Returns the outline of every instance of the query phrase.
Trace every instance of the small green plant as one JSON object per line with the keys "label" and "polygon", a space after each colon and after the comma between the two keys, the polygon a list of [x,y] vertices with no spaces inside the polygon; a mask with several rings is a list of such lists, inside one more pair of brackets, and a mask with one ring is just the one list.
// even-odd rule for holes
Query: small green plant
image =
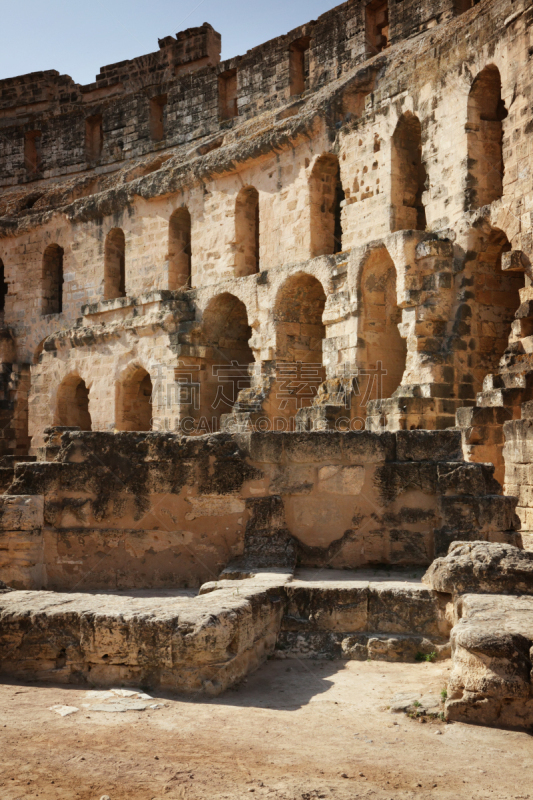
{"label": "small green plant", "polygon": [[426,653],[418,652],[416,655],[416,662],[423,662],[432,663],[436,660],[437,656],[437,652]]}
{"label": "small green plant", "polygon": [[443,722],[447,721],[446,720],[444,712],[440,712],[439,716],[438,714],[439,719]]}
{"label": "small green plant", "polygon": [[416,699],[413,703],[413,706],[416,708],[420,708],[422,704],[417,700]]}
{"label": "small green plant", "polygon": [[444,703],[447,700],[448,694],[446,687],[441,690],[441,698]]}

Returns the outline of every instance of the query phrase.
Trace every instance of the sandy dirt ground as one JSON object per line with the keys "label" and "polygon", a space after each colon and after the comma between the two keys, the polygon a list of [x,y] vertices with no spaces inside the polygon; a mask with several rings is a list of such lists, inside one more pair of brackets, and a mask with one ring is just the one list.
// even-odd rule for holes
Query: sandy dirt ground
{"label": "sandy dirt ground", "polygon": [[[395,800],[411,798],[518,800],[533,798],[533,738],[527,734],[432,721],[425,723],[387,710],[394,693],[407,691],[438,692],[445,686],[449,663],[408,665],[373,662],[326,663],[272,660],[236,689],[215,700],[186,699],[151,693],[160,708],[115,713],[95,710],[100,696],[89,696],[87,688],[5,683],[0,688],[0,800],[98,800],[106,794],[112,800],[212,800],[256,797],[277,800],[310,800],[316,798]],[[61,704],[79,708],[79,712],[63,717],[48,709]]]}

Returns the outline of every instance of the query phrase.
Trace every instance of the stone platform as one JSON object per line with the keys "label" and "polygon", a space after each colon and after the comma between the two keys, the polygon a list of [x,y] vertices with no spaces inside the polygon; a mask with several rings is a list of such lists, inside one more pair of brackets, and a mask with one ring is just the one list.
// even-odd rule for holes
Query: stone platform
{"label": "stone platform", "polygon": [[21,678],[105,686],[130,685],[212,695],[220,693],[258,667],[269,656],[301,658],[414,661],[419,653],[446,654],[449,625],[446,607],[438,596],[421,583],[419,572],[300,570],[294,575],[282,570],[258,573],[245,580],[223,580],[204,585],[196,597],[192,591],[163,592],[73,593],[14,591],[0,594],[0,672]]}

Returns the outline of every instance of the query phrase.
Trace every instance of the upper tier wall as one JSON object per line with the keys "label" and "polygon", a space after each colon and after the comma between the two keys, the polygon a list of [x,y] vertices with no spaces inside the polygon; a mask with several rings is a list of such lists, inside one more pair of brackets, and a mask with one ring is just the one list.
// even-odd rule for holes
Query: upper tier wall
{"label": "upper tier wall", "polygon": [[[379,52],[384,47],[444,22],[465,8],[455,0],[408,0],[389,4],[389,24],[383,28],[386,1],[368,3],[364,0],[349,0],[313,21],[251,50],[245,55],[220,63],[220,35],[208,24],[159,40],[159,52],[103,67],[93,84],[82,86],[52,70],[0,81],[0,186],[10,186],[62,175],[68,175],[96,167],[101,170],[129,159],[206,136],[233,125],[234,115],[243,120],[283,104],[293,95],[318,89]],[[101,128],[102,141],[95,154],[87,139],[87,120],[96,118]],[[302,85],[296,85],[290,45],[301,53]],[[230,86],[231,108],[224,110],[222,96],[228,94],[223,77],[235,82]],[[161,129],[154,128],[154,100],[161,108]],[[28,133],[32,142],[38,141],[35,159],[28,155]]]}

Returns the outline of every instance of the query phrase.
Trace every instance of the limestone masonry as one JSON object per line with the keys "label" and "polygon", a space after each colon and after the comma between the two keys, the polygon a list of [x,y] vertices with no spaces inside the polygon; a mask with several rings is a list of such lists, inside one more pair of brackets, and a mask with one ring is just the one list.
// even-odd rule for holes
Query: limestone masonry
{"label": "limestone masonry", "polygon": [[93,84],[82,86],[52,70],[0,80],[0,588],[0,670],[9,674],[110,685],[117,681],[218,694],[268,657],[415,659],[448,656],[450,644],[454,665],[446,709],[448,718],[523,728],[533,726],[533,587],[529,546],[533,538],[533,6],[524,0],[350,0],[320,17],[239,57],[220,62],[221,36],[208,24],[160,39],[158,52],[101,68]]}

